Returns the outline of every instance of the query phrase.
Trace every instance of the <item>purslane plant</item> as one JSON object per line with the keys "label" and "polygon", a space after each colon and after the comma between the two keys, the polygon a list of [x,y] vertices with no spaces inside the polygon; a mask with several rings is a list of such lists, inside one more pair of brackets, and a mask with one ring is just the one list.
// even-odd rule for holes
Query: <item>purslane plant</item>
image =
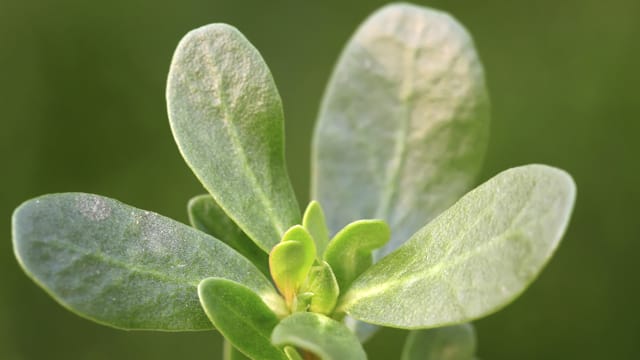
{"label": "purslane plant", "polygon": [[407,4],[391,4],[377,11],[360,26],[340,57],[325,94],[313,140],[312,171],[312,201],[301,216],[285,167],[282,105],[274,81],[260,54],[235,28],[224,24],[206,25],[187,34],[179,44],[171,64],[167,88],[168,113],[173,134],[184,158],[209,194],[194,197],[187,205],[192,228],[165,217],[96,195],[77,193],[50,194],[25,202],[13,214],[13,239],[16,256],[27,274],[64,307],[90,320],[116,328],[174,331],[217,329],[225,337],[225,359],[366,359],[362,344],[380,326],[411,329],[401,359],[473,359],[476,339],[470,322],[501,309],[526,289],[551,257],[567,227],[575,196],[575,185],[567,172],[544,165],[528,165],[506,170],[469,192],[483,161],[488,136],[489,106],[482,67],[467,31],[446,13]]}

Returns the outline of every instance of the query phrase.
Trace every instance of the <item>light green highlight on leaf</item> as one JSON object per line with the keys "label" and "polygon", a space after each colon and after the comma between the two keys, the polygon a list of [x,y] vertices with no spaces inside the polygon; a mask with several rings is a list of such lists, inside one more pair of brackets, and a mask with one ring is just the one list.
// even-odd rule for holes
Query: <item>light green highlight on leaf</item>
{"label": "light green highlight on leaf", "polygon": [[332,270],[328,263],[322,261],[322,264],[312,267],[310,271],[306,283],[302,286],[302,291],[309,292],[313,294],[310,302],[309,311],[327,315],[331,314],[336,304],[340,292],[338,283]]}
{"label": "light green highlight on leaf", "polygon": [[167,87],[167,100],[170,122],[174,137],[185,160],[208,191],[228,216],[260,247],[267,252],[277,243],[286,229],[300,222],[299,208],[288,177],[284,159],[283,111],[280,98],[269,70],[258,52],[238,30],[226,24],[212,24],[191,31],[181,40],[172,60]]}
{"label": "light green highlight on leaf", "polygon": [[345,47],[332,75],[325,93],[314,135],[312,161],[312,197],[320,202],[325,210],[329,229],[334,232],[356,219],[376,218],[385,220],[393,230],[391,241],[375,255],[378,259],[395,249],[426,223],[451,205],[473,186],[483,160],[488,139],[489,103],[482,67],[469,34],[455,19],[445,13],[419,6],[401,3],[388,5],[375,12],[361,25]]}
{"label": "light green highlight on leaf", "polygon": [[325,261],[329,263],[338,281],[340,288],[344,290],[348,289],[352,282],[373,263],[372,251],[382,246],[389,241],[390,234],[390,230],[387,224],[381,220],[358,220],[348,225],[339,232],[331,241],[327,247],[324,256]]}
{"label": "light green highlight on leaf", "polygon": [[243,284],[266,299],[274,299],[278,297],[268,280],[246,259],[220,241],[198,230],[151,212],[138,209],[109,198],[83,193],[48,194],[28,201],[17,208],[13,216],[13,237],[14,249],[19,262],[27,274],[65,308],[98,323],[124,329],[162,330],[175,331],[212,329],[211,324],[200,307],[196,288],[201,279],[212,276],[227,278]]}
{"label": "light green highlight on leaf", "polygon": [[215,326],[234,347],[249,357],[256,360],[287,360],[286,356],[282,350],[272,345],[270,341],[270,334],[279,321],[275,313],[250,289],[243,285],[226,279],[216,278],[207,278],[198,285],[198,293],[202,307],[211,321]]}
{"label": "light green highlight on leaf", "polygon": [[271,335],[272,343],[278,346],[288,345],[292,345],[311,352],[318,356],[323,360],[363,360],[367,358],[365,353],[361,345],[355,336],[341,323],[320,314],[305,312],[307,313],[296,313],[284,319],[276,326]]}
{"label": "light green highlight on leaf", "polygon": [[192,226],[226,243],[252,262],[265,275],[269,276],[268,263],[268,255],[251,240],[244,233],[226,214],[215,202],[215,200],[209,195],[200,195],[191,199],[188,204],[188,213],[190,222]]}
{"label": "light green highlight on leaf", "polygon": [[304,213],[302,223],[304,227],[312,236],[316,244],[317,254],[320,259],[322,255],[329,241],[329,234],[325,219],[324,213],[318,201],[311,201],[308,205]]}
{"label": "light green highlight on leaf", "polygon": [[476,350],[476,337],[474,329],[470,323],[432,329],[410,331],[402,352],[401,360],[473,360]]}
{"label": "light green highlight on leaf", "polygon": [[559,169],[543,165],[527,165],[502,172],[466,195],[453,206],[416,233],[407,243],[362,274],[354,283],[338,307],[359,320],[376,324],[404,328],[427,328],[469,321],[492,313],[505,306],[519,296],[535,278],[553,254],[567,226],[575,198],[575,185],[570,175]]}
{"label": "light green highlight on leaf", "polygon": [[304,282],[315,259],[315,254],[311,253],[304,243],[290,240],[280,243],[274,247],[269,257],[270,269],[272,278],[280,292],[284,297],[287,304],[291,307],[296,294],[301,284]]}

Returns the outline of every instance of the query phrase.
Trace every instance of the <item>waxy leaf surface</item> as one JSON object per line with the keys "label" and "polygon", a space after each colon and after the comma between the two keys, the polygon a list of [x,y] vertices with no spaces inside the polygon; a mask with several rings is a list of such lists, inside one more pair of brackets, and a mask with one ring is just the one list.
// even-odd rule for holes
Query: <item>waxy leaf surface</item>
{"label": "waxy leaf surface", "polygon": [[392,229],[392,240],[376,254],[378,259],[397,247],[428,221],[450,206],[473,186],[485,153],[489,120],[489,104],[482,67],[470,36],[462,26],[446,13],[408,4],[391,4],[377,11],[360,26],[343,51],[326,90],[314,136],[312,172],[312,197],[320,201],[325,210],[330,231],[334,233],[355,219],[384,219]]}
{"label": "waxy leaf surface", "polygon": [[198,287],[198,294],[202,305],[207,315],[216,327],[233,346],[254,360],[287,360],[287,357],[281,349],[273,345],[270,340],[271,333],[279,321],[275,313],[263,302],[261,298],[250,289],[245,286],[226,279],[214,278],[209,278],[202,281]]}
{"label": "waxy leaf surface", "polygon": [[198,230],[151,212],[138,209],[109,198],[80,193],[46,195],[29,201],[18,207],[13,216],[13,239],[16,256],[28,275],[66,308],[82,316],[103,324],[125,329],[186,330],[212,329],[212,325],[203,312],[197,297],[197,285],[203,279],[211,276],[228,278],[243,284],[266,299],[277,299],[277,295],[267,279],[247,260],[222,242]]}
{"label": "waxy leaf surface", "polygon": [[370,267],[373,262],[372,252],[389,241],[390,231],[388,226],[384,221],[378,220],[358,220],[348,225],[337,234],[331,241],[328,246],[324,255],[325,261],[330,264],[340,287],[343,291],[348,289],[352,281],[368,268]]}
{"label": "waxy leaf surface", "polygon": [[289,240],[278,244],[273,248],[269,258],[269,265],[272,278],[280,292],[284,297],[288,305],[291,305],[296,293],[307,277],[315,259],[314,254],[301,242]]}
{"label": "waxy leaf surface", "polygon": [[316,258],[316,246],[314,240],[311,235],[303,226],[299,225],[295,225],[286,231],[282,237],[281,242],[291,241],[295,241],[300,243],[304,246],[310,257],[314,259]]}
{"label": "waxy leaf surface", "polygon": [[309,273],[307,281],[302,287],[302,291],[312,293],[309,309],[310,311],[327,315],[331,313],[336,305],[340,290],[337,280],[331,268],[328,263],[323,262],[319,265],[313,266]]}
{"label": "waxy leaf surface", "polygon": [[307,312],[299,312],[285,318],[276,326],[271,336],[272,342],[278,346],[291,345],[310,351],[318,356],[323,360],[362,360],[367,358],[365,353],[360,343],[353,333],[343,324],[326,316],[319,314]]}
{"label": "waxy leaf surface", "polygon": [[266,275],[269,276],[268,265],[268,254],[260,248],[250,239],[246,235],[226,214],[215,202],[215,200],[209,195],[200,195],[191,199],[188,204],[188,213],[190,222],[192,226],[226,243],[252,262],[260,270]]}
{"label": "waxy leaf surface", "polygon": [[302,224],[307,231],[311,234],[315,242],[318,257],[321,257],[329,241],[329,236],[324,214],[324,213],[320,205],[317,201],[311,201],[307,207],[303,216]]}
{"label": "waxy leaf surface", "polygon": [[555,250],[567,226],[575,197],[575,186],[571,177],[564,171],[544,165],[528,165],[507,170],[499,174],[466,195],[453,206],[416,233],[408,242],[373,266],[357,279],[338,307],[353,317],[365,322],[401,328],[427,328],[469,321],[497,311],[522,293],[540,272]]}
{"label": "waxy leaf surface", "polygon": [[300,223],[299,208],[288,178],[284,157],[283,112],[280,98],[269,70],[258,52],[238,30],[226,24],[211,24],[189,32],[180,42],[173,58],[168,78],[167,93],[168,110],[172,131],[183,157],[199,179],[220,206],[238,226],[267,253],[279,241],[281,236],[290,226]]}
{"label": "waxy leaf surface", "polygon": [[411,331],[408,336],[402,352],[401,360],[473,360],[476,349],[476,338],[474,328],[470,323],[438,328]]}

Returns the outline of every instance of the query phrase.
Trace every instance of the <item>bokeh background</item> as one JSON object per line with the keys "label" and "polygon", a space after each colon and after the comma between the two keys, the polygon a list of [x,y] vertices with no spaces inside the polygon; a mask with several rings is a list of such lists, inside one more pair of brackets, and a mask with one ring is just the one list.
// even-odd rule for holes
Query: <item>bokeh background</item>
{"label": "bokeh background", "polygon": [[[180,37],[194,27],[213,22],[228,22],[241,29],[262,53],[273,72],[285,105],[288,164],[301,203],[308,201],[309,145],[320,97],[337,55],[357,24],[384,1],[142,0],[0,0],[0,267],[0,359],[218,359],[221,340],[215,332],[179,333],[123,332],[96,325],[62,309],[22,273],[12,255],[10,231],[10,212],[24,200],[44,193],[72,191],[99,193],[186,222],[185,201],[203,190],[180,157],[171,136],[165,111],[164,86],[171,55]],[[537,161],[565,168],[574,176],[580,190],[572,224],[555,258],[525,295],[501,312],[476,322],[479,335],[479,355],[484,359],[640,359],[639,263],[640,245],[640,140],[640,2],[635,0],[542,0],[532,1],[418,1],[454,14],[472,32],[486,69],[493,105],[492,137],[482,181],[508,167]],[[368,345],[371,359],[396,359],[405,333],[391,330],[379,333]]]}

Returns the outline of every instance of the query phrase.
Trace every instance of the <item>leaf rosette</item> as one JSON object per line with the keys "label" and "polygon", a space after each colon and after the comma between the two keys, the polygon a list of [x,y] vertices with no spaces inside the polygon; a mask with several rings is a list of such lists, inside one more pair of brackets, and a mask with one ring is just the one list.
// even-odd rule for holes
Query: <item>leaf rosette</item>
{"label": "leaf rosette", "polygon": [[23,203],[13,215],[14,253],[27,274],[65,307],[93,321],[118,328],[181,331],[217,328],[227,338],[225,359],[366,359],[361,343],[375,332],[378,325],[417,330],[410,334],[401,358],[417,360],[422,352],[439,359],[472,359],[476,340],[469,322],[497,311],[515,299],[535,279],[554,252],[568,224],[575,197],[575,185],[567,172],[545,165],[526,165],[506,170],[471,191],[482,164],[488,139],[489,105],[483,70],[469,34],[454,18],[442,12],[407,4],[391,4],[375,12],[361,25],[345,47],[326,89],[312,143],[312,200],[302,216],[285,166],[283,106],[274,81],[261,55],[237,29],[225,24],[211,24],[189,32],[180,42],[172,60],[167,85],[167,102],[171,128],[181,154],[209,194],[194,197],[187,206],[192,227],[97,195],[74,193],[46,195]]}

